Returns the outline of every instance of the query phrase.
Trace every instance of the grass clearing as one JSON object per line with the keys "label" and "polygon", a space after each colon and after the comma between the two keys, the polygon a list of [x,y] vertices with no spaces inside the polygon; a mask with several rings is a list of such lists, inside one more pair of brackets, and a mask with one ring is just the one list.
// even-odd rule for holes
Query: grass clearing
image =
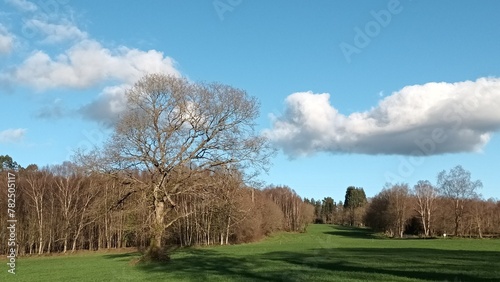
{"label": "grass clearing", "polygon": [[0,277],[0,281],[500,281],[500,240],[488,239],[383,239],[364,229],[325,225],[310,225],[307,233],[301,234],[280,233],[257,243],[228,246],[183,249],[175,252],[172,256],[172,261],[166,264],[160,263],[136,264],[132,263],[140,256],[138,252],[106,253],[86,253],[64,256],[19,258],[17,262],[16,275],[8,274],[5,262]]}

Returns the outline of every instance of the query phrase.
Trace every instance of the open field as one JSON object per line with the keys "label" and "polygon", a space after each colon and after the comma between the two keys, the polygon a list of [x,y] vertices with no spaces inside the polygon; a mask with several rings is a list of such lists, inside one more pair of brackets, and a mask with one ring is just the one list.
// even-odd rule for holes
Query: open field
{"label": "open field", "polygon": [[403,239],[405,240],[379,238],[367,230],[325,225],[312,225],[305,234],[278,234],[261,242],[241,245],[205,248],[195,248],[178,251],[172,255],[172,261],[167,264],[134,264],[139,255],[135,252],[111,253],[86,253],[64,256],[25,258],[18,258],[16,275],[8,274],[4,259],[0,281],[500,281],[500,240],[482,239]]}

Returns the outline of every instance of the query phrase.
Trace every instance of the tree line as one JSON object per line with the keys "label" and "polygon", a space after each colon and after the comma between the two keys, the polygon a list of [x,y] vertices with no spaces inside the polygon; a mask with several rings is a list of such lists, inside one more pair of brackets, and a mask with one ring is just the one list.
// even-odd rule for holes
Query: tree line
{"label": "tree line", "polygon": [[322,200],[306,199],[304,201],[314,206],[315,223],[322,223],[369,227],[378,232],[382,232],[391,237],[418,236],[424,237],[443,236],[462,236],[482,238],[500,236],[500,201],[493,199],[483,199],[479,193],[482,183],[478,180],[472,180],[471,173],[459,165],[447,171],[442,171],[438,174],[435,185],[427,180],[420,180],[412,188],[408,183],[386,184],[381,191],[371,198],[366,198],[363,188],[351,186],[347,188],[344,202],[340,201],[336,203],[331,197],[326,197]]}
{"label": "tree line", "polygon": [[[154,219],[149,211],[152,203],[148,198],[146,193],[130,193],[141,188],[124,177],[86,171],[84,167],[69,162],[40,168],[36,165],[30,165],[26,168],[4,161],[1,166],[0,181],[2,187],[7,187],[7,172],[15,173],[17,180],[16,201],[17,237],[16,235],[19,255],[57,253],[80,250],[94,250],[115,248],[134,247],[145,250],[149,248]],[[177,205],[166,219],[168,231],[162,239],[164,244],[169,246],[220,245],[248,242],[258,240],[276,231],[288,231],[303,232],[313,217],[313,207],[305,203],[291,188],[284,186],[270,186],[263,189],[256,189],[245,185],[237,171],[221,170],[196,179],[200,186],[196,193],[184,193],[172,196]],[[7,229],[0,231],[0,252],[6,255],[7,247]],[[7,207],[6,196],[6,189],[1,189],[0,206]],[[4,211],[0,215],[0,222],[7,222],[7,215]],[[148,178],[137,170],[137,179]],[[8,156],[0,156],[1,160],[12,159]],[[190,186],[188,181],[183,185]]]}
{"label": "tree line", "polygon": [[[194,192],[181,193],[171,196],[177,207],[165,218],[167,231],[162,240],[167,246],[222,245],[256,241],[276,231],[303,232],[309,223],[323,223],[356,226],[367,226],[391,236],[419,235],[429,237],[446,234],[458,236],[498,236],[500,232],[500,201],[481,199],[477,191],[481,186],[480,181],[471,181],[469,172],[458,166],[448,172],[444,171],[439,174],[437,183],[441,186],[433,185],[428,181],[420,181],[411,188],[406,184],[386,185],[381,192],[371,198],[367,198],[363,188],[351,186],[347,188],[344,201],[335,202],[333,198],[326,196],[323,200],[303,199],[287,186],[269,186],[263,189],[257,189],[245,184],[239,171],[227,168],[204,174],[193,180],[201,187]],[[7,172],[14,172],[17,177],[16,201],[17,241],[19,255],[55,253],[73,251],[133,247],[145,250],[150,246],[154,218],[150,211],[152,202],[147,193],[137,193],[141,186],[129,180],[129,176],[97,173],[71,162],[39,168],[36,164],[22,168],[8,156],[0,156],[0,185],[7,188]],[[0,253],[7,253],[7,230],[0,230]],[[1,189],[0,206],[7,206],[6,189]],[[149,178],[146,172],[135,171],[135,177],[140,180]],[[186,180],[180,189],[187,189],[194,184]],[[7,222],[7,213],[1,212],[0,221]]]}
{"label": "tree line", "polygon": [[304,201],[314,207],[314,223],[323,224],[332,224],[354,226],[362,226],[364,213],[368,202],[364,189],[360,187],[349,186],[346,190],[344,201],[341,200],[337,202],[331,197],[326,197],[322,200],[318,200],[305,198]]}

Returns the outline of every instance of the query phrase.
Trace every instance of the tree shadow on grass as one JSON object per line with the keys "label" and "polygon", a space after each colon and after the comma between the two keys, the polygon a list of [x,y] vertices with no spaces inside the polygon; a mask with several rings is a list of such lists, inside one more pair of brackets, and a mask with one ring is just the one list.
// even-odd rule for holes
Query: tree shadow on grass
{"label": "tree shadow on grass", "polygon": [[338,273],[372,274],[387,275],[397,278],[405,278],[432,281],[500,281],[500,252],[447,250],[414,248],[391,249],[371,248],[341,248],[337,249],[315,249],[308,253],[276,252],[266,254],[266,258],[291,264],[305,266],[312,269],[321,269]]}
{"label": "tree shadow on grass", "polygon": [[403,240],[437,240],[441,239],[437,237],[422,237],[407,235],[403,238],[395,237],[389,237],[381,233],[374,232],[373,230],[368,228],[358,227],[332,225],[331,227],[335,231],[322,232],[325,234],[352,238],[361,239],[372,239]]}
{"label": "tree shadow on grass", "polygon": [[353,238],[362,239],[380,239],[385,237],[378,236],[375,232],[374,233],[371,229],[355,227],[345,226],[330,226],[335,230],[331,231],[324,232],[324,234]]}
{"label": "tree shadow on grass", "polygon": [[231,255],[210,249],[192,249],[180,251],[169,263],[143,263],[136,266],[140,270],[150,273],[163,273],[173,281],[179,280],[188,281],[211,281],[223,279],[227,281],[324,281],[347,280],[365,280],[380,281],[408,279],[426,281],[484,281],[489,282],[500,281],[500,252],[488,251],[471,251],[449,250],[414,248],[396,248],[392,249],[376,248],[319,248],[300,252],[286,251],[261,253],[245,256]]}
{"label": "tree shadow on grass", "polygon": [[144,271],[152,273],[169,273],[168,277],[173,279],[195,281],[213,281],[214,277],[224,278],[224,280],[229,279],[236,281],[283,281],[282,271],[258,271],[265,268],[266,261],[253,257],[242,257],[230,256],[208,249],[185,249],[180,252],[180,255],[174,258],[168,263],[142,263],[137,265],[138,268]]}
{"label": "tree shadow on grass", "polygon": [[138,252],[130,252],[126,253],[121,253],[113,254],[109,254],[102,256],[105,258],[118,260],[123,259],[130,260],[128,259],[134,258],[140,256],[140,253]]}

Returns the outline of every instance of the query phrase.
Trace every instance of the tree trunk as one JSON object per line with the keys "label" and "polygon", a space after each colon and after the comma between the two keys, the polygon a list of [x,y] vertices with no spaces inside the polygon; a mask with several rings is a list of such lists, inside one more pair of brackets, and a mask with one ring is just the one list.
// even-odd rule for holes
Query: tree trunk
{"label": "tree trunk", "polygon": [[53,236],[54,224],[53,225],[54,219],[54,198],[51,198],[51,209],[49,219],[50,217],[49,232],[49,236],[47,250],[48,253],[51,253],[52,249]]}
{"label": "tree trunk", "polygon": [[52,245],[52,229],[49,229],[49,237],[47,249],[47,253],[51,254],[49,253],[51,253]]}
{"label": "tree trunk", "polygon": [[43,254],[44,241],[43,240],[43,222],[42,218],[40,218],[39,223],[39,245],[38,254]]}
{"label": "tree trunk", "polygon": [[66,234],[64,240],[63,254],[64,253],[68,252],[67,251],[68,243],[68,236],[70,236]]}
{"label": "tree trunk", "polygon": [[80,223],[77,230],[76,234],[74,235],[72,247],[72,252],[75,252],[76,250],[77,242],[79,238],[81,231],[83,228],[82,222],[80,222]]}
{"label": "tree trunk", "polygon": [[123,229],[123,210],[121,210],[119,214],[119,221],[117,235],[117,248],[121,248],[122,247]]}
{"label": "tree trunk", "polygon": [[427,213],[427,224],[426,237],[429,237],[431,234],[431,212],[430,208],[428,208]]}
{"label": "tree trunk", "polygon": [[478,215],[476,218],[476,226],[477,224],[479,238],[481,238],[482,240],[483,237],[481,223],[481,219]]}
{"label": "tree trunk", "polygon": [[461,221],[464,207],[460,200],[458,198],[455,202],[455,236],[460,236],[461,234],[459,233],[460,229]]}
{"label": "tree trunk", "polygon": [[164,254],[162,241],[164,233],[165,225],[164,219],[165,215],[165,201],[155,196],[154,207],[154,214],[151,239],[149,248],[147,252],[148,258],[154,260],[163,260],[168,259],[168,255],[167,257],[165,252]]}
{"label": "tree trunk", "polygon": [[426,222],[426,218],[425,215],[421,217],[423,229],[424,229],[424,236],[427,237],[428,237],[428,230]]}
{"label": "tree trunk", "polygon": [[152,244],[154,247],[161,248],[162,246],[163,229],[164,225],[164,212],[165,208],[164,205],[165,205],[163,201],[157,201],[155,204],[154,228]]}
{"label": "tree trunk", "polygon": [[231,218],[229,215],[228,220],[226,228],[226,234],[225,243],[227,246],[229,237],[230,230],[230,226]]}
{"label": "tree trunk", "polygon": [[85,205],[82,211],[81,212],[78,224],[77,230],[74,236],[73,241],[72,248],[72,252],[75,252],[76,250],[77,242],[82,230],[83,230],[84,224],[84,215],[86,211],[87,206],[89,202],[89,199],[85,204]]}
{"label": "tree trunk", "polygon": [[72,253],[76,251],[77,239],[79,235],[78,233],[74,238],[72,245],[71,253],[72,251]]}

